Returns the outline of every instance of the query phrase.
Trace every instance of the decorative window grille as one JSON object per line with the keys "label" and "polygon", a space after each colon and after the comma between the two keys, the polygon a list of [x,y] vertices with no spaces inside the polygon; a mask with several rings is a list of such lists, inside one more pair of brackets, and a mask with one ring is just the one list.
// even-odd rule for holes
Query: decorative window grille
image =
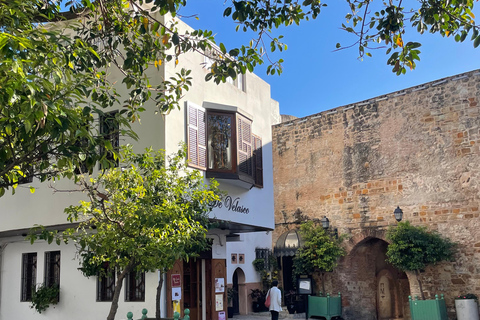
{"label": "decorative window grille", "polygon": [[100,275],[97,276],[97,301],[112,301],[113,299],[115,284],[115,272],[109,267],[109,263],[105,262],[102,267],[102,271]]}
{"label": "decorative window grille", "polygon": [[31,301],[32,297],[32,293],[36,284],[37,259],[37,253],[24,253],[22,256],[22,262],[21,293],[21,301]]}
{"label": "decorative window grille", "polygon": [[125,301],[145,301],[145,272],[130,272],[126,278],[126,296]]}

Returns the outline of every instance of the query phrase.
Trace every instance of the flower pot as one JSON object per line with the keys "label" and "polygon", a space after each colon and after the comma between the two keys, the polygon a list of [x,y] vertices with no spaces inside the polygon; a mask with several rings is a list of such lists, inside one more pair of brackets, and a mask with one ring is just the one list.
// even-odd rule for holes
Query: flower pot
{"label": "flower pot", "polygon": [[457,318],[457,320],[479,320],[478,305],[477,301],[473,299],[456,299],[455,302],[455,306]]}
{"label": "flower pot", "polygon": [[264,307],[264,305],[259,302],[252,302],[252,311],[255,312],[262,312]]}
{"label": "flower pot", "polygon": [[233,318],[234,314],[234,308],[232,307],[228,307],[227,311],[228,313],[228,318]]}
{"label": "flower pot", "polygon": [[294,314],[295,312],[295,306],[292,302],[292,304],[287,304],[287,309],[289,313],[290,314]]}
{"label": "flower pot", "polygon": [[442,294],[440,298],[436,294],[435,297],[437,298],[433,299],[421,300],[413,299],[409,295],[410,312],[413,320],[448,320],[447,310],[444,298]]}

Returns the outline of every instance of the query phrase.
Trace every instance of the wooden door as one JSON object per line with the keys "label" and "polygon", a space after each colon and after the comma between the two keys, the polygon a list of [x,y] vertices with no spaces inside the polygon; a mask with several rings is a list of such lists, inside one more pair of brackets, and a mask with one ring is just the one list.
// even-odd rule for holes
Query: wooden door
{"label": "wooden door", "polygon": [[[173,303],[172,294],[173,288],[180,288],[181,292],[184,291],[183,287],[184,283],[183,278],[183,261],[177,260],[174,265],[172,269],[167,272],[167,278],[166,282],[167,288],[167,317],[173,318]],[[184,305],[183,304],[183,294],[180,300],[180,306]],[[183,314],[180,315],[183,317]]]}
{"label": "wooden door", "polygon": [[202,299],[201,292],[202,287],[201,282],[201,265],[200,260],[189,260],[189,262],[184,262],[183,267],[183,280],[184,285],[183,298],[183,309],[190,309],[190,320],[197,320],[201,319],[201,303]]}
{"label": "wooden door", "polygon": [[[226,283],[227,283],[226,276],[226,259],[212,259],[210,260],[206,260],[206,297],[210,297],[210,299],[207,298],[207,319],[212,320],[218,320],[218,316],[220,312],[224,312],[226,317],[227,313],[227,306]],[[216,282],[219,281],[224,283],[223,292],[217,288],[216,291]],[[222,281],[220,279],[224,279]]]}

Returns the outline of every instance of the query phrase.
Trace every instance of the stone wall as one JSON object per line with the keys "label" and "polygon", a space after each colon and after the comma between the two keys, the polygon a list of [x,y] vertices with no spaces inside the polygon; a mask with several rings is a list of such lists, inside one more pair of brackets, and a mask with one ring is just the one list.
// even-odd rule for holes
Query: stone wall
{"label": "stone wall", "polygon": [[[344,291],[344,303],[349,314],[356,310],[370,310],[362,319],[376,319],[376,275],[356,274],[358,278],[366,275],[366,280],[351,278],[355,268],[380,271],[370,266],[372,259],[361,262],[358,253],[355,259],[357,264],[347,267],[358,246],[362,246],[366,256],[386,251],[374,243],[368,244],[369,238],[385,241],[384,232],[387,227],[396,223],[392,212],[398,205],[404,212],[404,219],[415,225],[425,225],[460,243],[456,261],[427,269],[422,275],[426,294],[444,293],[450,313],[453,313],[454,296],[471,292],[480,294],[480,221],[479,217],[480,135],[480,71],[477,70],[368,100],[277,125],[273,129],[273,151],[275,211],[276,230],[273,237],[274,243],[284,230],[297,227],[298,222],[305,218],[319,219],[326,215],[340,232],[352,235],[347,245],[349,254],[344,258],[330,283],[332,291]],[[414,277],[407,274],[409,287],[415,295],[419,293]],[[405,291],[405,284],[397,290]]]}

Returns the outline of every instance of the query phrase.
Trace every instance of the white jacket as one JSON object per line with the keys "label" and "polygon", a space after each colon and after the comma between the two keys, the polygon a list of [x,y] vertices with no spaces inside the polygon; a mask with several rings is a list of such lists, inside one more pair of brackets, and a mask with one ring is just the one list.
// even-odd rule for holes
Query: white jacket
{"label": "white jacket", "polygon": [[276,287],[272,287],[269,291],[267,295],[267,297],[270,296],[270,305],[269,310],[272,311],[272,310],[275,311],[279,312],[282,311],[281,295],[281,291]]}

